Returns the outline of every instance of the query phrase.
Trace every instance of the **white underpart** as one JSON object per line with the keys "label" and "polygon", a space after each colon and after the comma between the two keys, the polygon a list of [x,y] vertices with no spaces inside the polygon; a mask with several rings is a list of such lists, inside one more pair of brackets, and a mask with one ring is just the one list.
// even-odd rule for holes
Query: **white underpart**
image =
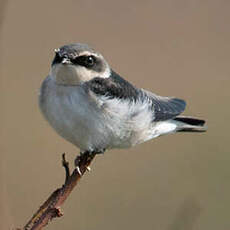
{"label": "white underpart", "polygon": [[140,102],[130,102],[129,100],[113,99],[109,99],[105,97],[101,97],[101,99],[105,104],[106,106],[104,110],[104,118],[107,125],[111,131],[112,135],[110,142],[110,148],[126,148],[141,143],[145,141],[149,134],[149,126],[152,120],[152,113],[148,109],[148,104]]}
{"label": "white underpart", "polygon": [[83,151],[88,150],[100,150],[104,148],[127,148],[146,141],[161,135],[175,132],[177,126],[175,122],[171,120],[153,123],[153,112],[149,109],[149,105],[147,101],[131,102],[129,100],[109,99],[106,97],[99,97],[92,93],[88,94],[86,92],[81,86],[67,86],[57,85],[52,77],[48,77],[43,84],[43,86],[40,97],[40,107],[44,115],[51,125],[61,136],[75,145]]}
{"label": "white underpart", "polygon": [[177,127],[177,122],[173,120],[168,120],[166,121],[162,121],[154,123],[153,124],[151,131],[152,136],[151,137],[153,138],[163,135],[172,133],[176,131],[178,126]]}

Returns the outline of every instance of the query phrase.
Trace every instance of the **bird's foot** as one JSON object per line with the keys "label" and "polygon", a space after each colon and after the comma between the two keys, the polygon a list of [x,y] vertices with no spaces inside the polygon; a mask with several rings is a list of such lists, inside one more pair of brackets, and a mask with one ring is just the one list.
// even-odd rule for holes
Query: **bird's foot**
{"label": "bird's foot", "polygon": [[76,166],[76,169],[79,175],[82,176],[82,174],[79,166]]}
{"label": "bird's foot", "polygon": [[[105,149],[101,149],[103,150],[96,150],[90,151],[80,152],[80,155],[77,156],[74,162],[75,167],[79,175],[82,176],[83,172],[81,170],[81,166],[83,166],[84,164],[84,166],[87,171],[91,171],[90,167],[85,163],[91,160],[89,159],[91,159],[97,154],[103,154],[105,151]],[[84,170],[83,168],[82,170]]]}

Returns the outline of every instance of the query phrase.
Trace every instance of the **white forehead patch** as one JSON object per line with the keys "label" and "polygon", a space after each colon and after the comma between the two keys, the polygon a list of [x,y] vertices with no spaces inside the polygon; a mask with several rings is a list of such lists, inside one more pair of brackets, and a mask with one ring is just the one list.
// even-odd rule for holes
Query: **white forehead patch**
{"label": "white forehead patch", "polygon": [[93,55],[97,57],[101,57],[102,56],[94,52],[87,51],[83,51],[79,53],[79,56],[83,56],[84,55],[88,56]]}

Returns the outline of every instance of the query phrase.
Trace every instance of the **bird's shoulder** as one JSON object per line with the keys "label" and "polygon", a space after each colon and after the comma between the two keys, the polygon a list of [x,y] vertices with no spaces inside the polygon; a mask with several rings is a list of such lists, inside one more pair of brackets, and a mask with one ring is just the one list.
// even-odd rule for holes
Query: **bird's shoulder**
{"label": "bird's shoulder", "polygon": [[104,78],[96,77],[93,79],[85,83],[85,87],[90,90],[94,93],[99,96],[105,96],[109,98],[110,99],[121,99],[130,100],[134,101],[138,99],[140,92],[140,90],[124,79],[116,73],[113,71],[111,71],[111,74],[109,78]]}

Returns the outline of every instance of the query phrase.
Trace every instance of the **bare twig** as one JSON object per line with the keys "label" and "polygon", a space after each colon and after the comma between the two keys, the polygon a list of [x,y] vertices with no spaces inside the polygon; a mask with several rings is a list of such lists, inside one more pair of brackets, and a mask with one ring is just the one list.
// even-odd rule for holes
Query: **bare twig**
{"label": "bare twig", "polygon": [[68,180],[70,175],[69,162],[66,161],[65,157],[65,153],[63,153],[62,156],[62,164],[65,169],[66,175],[65,184],[66,184]]}
{"label": "bare twig", "polygon": [[76,166],[76,167],[70,176],[69,164],[66,160],[65,158],[65,154],[62,155],[62,164],[65,169],[66,175],[66,177],[64,185],[53,192],[50,196],[38,210],[24,227],[23,230],[39,230],[41,229],[49,223],[53,218],[57,217],[61,217],[63,214],[60,208],[70,194],[71,192],[77,184],[80,179],[84,174],[89,167],[90,164],[94,158],[96,153],[86,153],[78,156],[75,162]]}

